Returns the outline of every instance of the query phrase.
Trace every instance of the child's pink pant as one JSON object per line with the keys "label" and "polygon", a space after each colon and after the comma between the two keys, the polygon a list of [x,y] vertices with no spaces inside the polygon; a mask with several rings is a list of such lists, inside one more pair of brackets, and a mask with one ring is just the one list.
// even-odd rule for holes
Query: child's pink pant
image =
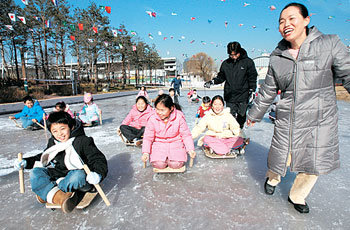
{"label": "child's pink pant", "polygon": [[230,152],[231,149],[235,143],[239,138],[240,137],[222,138],[218,138],[214,136],[212,136],[206,135],[203,140],[203,142],[211,148],[216,154],[220,155],[224,155]]}
{"label": "child's pink pant", "polygon": [[154,168],[163,169],[167,167],[167,166],[174,169],[178,169],[182,167],[183,167],[184,163],[185,162],[179,161],[172,161],[167,158],[165,162],[163,161],[157,161],[151,162],[151,163]]}

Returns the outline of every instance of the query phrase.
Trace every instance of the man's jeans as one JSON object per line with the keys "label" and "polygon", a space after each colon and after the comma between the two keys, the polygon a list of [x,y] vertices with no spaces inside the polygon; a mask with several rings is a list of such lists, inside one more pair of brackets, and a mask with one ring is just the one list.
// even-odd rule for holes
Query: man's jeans
{"label": "man's jeans", "polygon": [[28,126],[32,126],[33,124],[33,123],[32,119],[31,119],[27,117],[20,117],[20,118],[22,125],[23,128],[27,128]]}

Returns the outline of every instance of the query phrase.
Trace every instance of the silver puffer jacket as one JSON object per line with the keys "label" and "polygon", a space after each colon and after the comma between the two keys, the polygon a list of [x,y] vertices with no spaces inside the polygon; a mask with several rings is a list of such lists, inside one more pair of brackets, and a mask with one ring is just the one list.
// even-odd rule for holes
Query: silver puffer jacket
{"label": "silver puffer jacket", "polygon": [[271,54],[269,67],[265,82],[261,87],[252,107],[247,115],[249,119],[256,122],[260,121],[277,94],[278,90],[282,91],[280,100],[277,105],[275,127],[268,158],[268,169],[284,177],[287,169],[286,165],[288,156],[291,153],[291,171],[315,174],[325,174],[340,166],[339,155],[338,130],[338,122],[335,87],[335,79],[341,79],[346,89],[350,93],[350,53],[337,35],[324,35],[313,26],[301,47],[296,61],[288,51],[288,43],[283,39]]}

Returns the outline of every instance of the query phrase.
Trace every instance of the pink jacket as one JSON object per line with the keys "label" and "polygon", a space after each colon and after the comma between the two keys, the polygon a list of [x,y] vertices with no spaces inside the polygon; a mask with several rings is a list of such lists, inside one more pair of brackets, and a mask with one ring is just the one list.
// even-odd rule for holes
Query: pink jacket
{"label": "pink jacket", "polygon": [[133,106],[126,118],[123,120],[122,125],[128,125],[138,129],[142,129],[140,128],[146,126],[147,122],[149,118],[153,113],[153,110],[151,106],[147,104],[147,108],[142,112],[141,112],[137,109],[136,105],[133,105]]}
{"label": "pink jacket", "polygon": [[168,123],[163,122],[155,112],[150,118],[145,129],[143,140],[142,153],[150,153],[150,162],[159,161],[165,161],[167,157],[170,160],[187,162],[187,152],[194,150],[194,143],[189,129],[185,120],[185,118],[182,112],[175,109],[170,115]]}

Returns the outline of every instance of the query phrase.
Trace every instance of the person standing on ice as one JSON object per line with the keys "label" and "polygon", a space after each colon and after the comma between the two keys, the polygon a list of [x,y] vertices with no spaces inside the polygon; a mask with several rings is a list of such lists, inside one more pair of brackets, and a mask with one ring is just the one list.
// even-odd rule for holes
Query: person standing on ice
{"label": "person standing on ice", "polygon": [[268,169],[264,186],[265,194],[273,195],[276,186],[281,182],[281,176],[285,176],[289,165],[290,171],[298,173],[288,195],[288,201],[293,204],[295,209],[301,213],[309,213],[309,207],[305,200],[312,189],[319,175],[326,174],[340,166],[339,155],[338,130],[338,122],[335,87],[334,83],[336,79],[341,79],[345,88],[350,92],[350,54],[337,35],[324,35],[315,27],[308,28],[310,21],[307,8],[303,5],[298,3],[290,3],[284,7],[280,14],[279,21],[279,31],[283,38],[271,55],[269,67],[265,82],[261,87],[252,107],[248,113],[247,125],[252,126],[255,122],[259,123],[280,89],[281,91],[280,100],[277,105],[274,132],[268,156]]}
{"label": "person standing on ice", "polygon": [[180,76],[175,77],[177,78],[173,78],[173,80],[171,82],[171,87],[172,85],[175,90],[178,96],[180,96],[180,87],[182,87],[182,82],[180,78]]}
{"label": "person standing on ice", "polygon": [[191,134],[186,122],[184,114],[179,109],[181,108],[176,108],[177,104],[175,104],[170,96],[166,94],[162,95],[158,96],[155,102],[155,112],[149,119],[146,126],[143,139],[142,154],[142,161],[145,162],[149,159],[153,167],[160,169],[163,169],[167,167],[174,169],[180,169],[187,161],[187,152],[191,158],[194,158],[196,154],[194,150],[194,145]]}
{"label": "person standing on ice", "polygon": [[252,97],[256,90],[257,72],[253,60],[248,57],[246,50],[242,48],[239,42],[230,42],[227,46],[227,51],[229,58],[224,61],[221,65],[220,70],[217,77],[205,83],[204,86],[208,88],[214,84],[220,84],[225,82],[224,91],[224,99],[226,103],[226,106],[230,108],[230,111],[240,125],[240,128],[242,128],[246,120],[246,114],[250,97]]}
{"label": "person standing on ice", "polygon": [[[67,113],[63,111],[50,113],[47,122],[48,128],[52,135],[48,142],[46,150],[38,155],[26,158],[21,161],[14,160],[14,168],[18,170],[22,167],[26,169],[32,169],[30,176],[30,181],[32,190],[36,195],[37,200],[41,203],[50,203],[60,205],[63,212],[68,213],[74,209],[78,202],[78,195],[76,191],[89,191],[93,184],[97,184],[103,180],[106,176],[108,171],[107,161],[104,155],[96,146],[92,138],[86,136],[80,121],[74,119]],[[83,162],[88,166],[91,171],[87,176],[83,168]]]}

